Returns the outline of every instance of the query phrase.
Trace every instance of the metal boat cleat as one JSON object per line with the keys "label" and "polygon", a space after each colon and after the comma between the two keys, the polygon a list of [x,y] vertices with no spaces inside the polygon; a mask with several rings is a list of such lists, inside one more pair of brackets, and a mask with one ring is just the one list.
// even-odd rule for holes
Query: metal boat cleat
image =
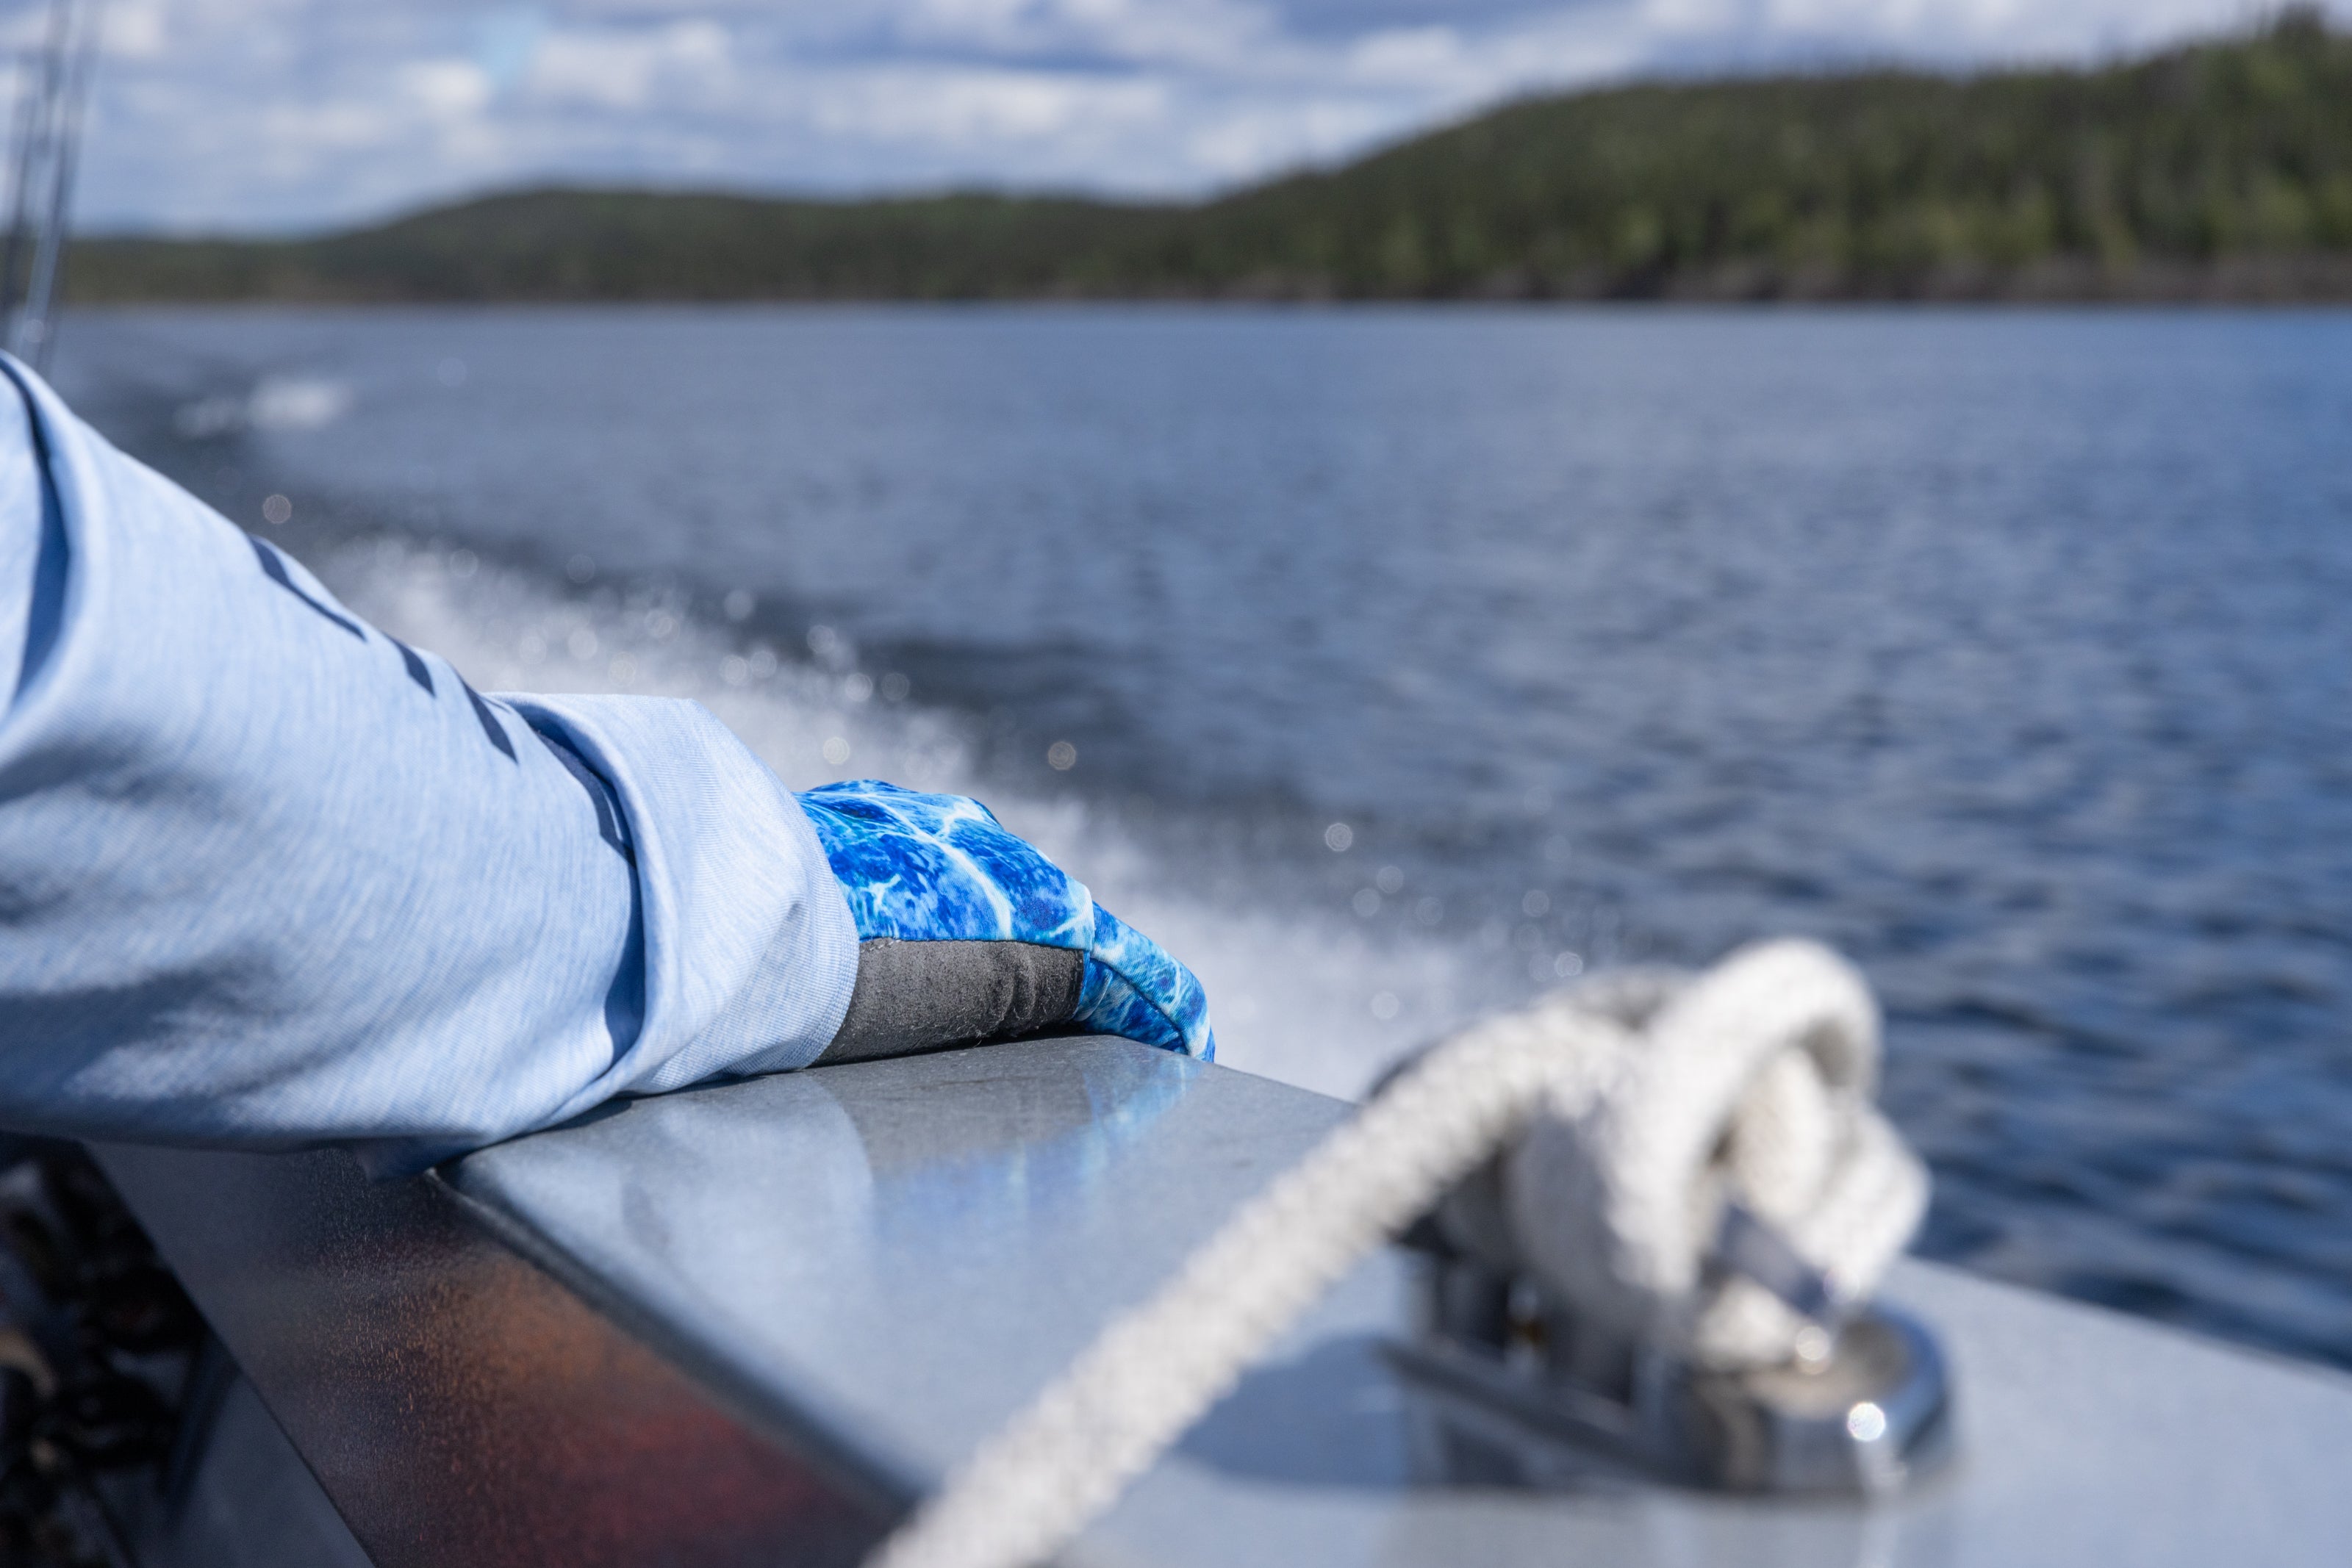
{"label": "metal boat cleat", "polygon": [[1606,1343],[1541,1296],[1530,1281],[1503,1277],[1477,1260],[1441,1253],[1424,1259],[1416,1335],[1389,1344],[1390,1356],[1422,1394],[1431,1458],[1451,1479],[1554,1489],[1585,1484],[1601,1475],[1638,1476],[1697,1489],[1749,1494],[1878,1499],[1893,1496],[1941,1464],[1953,1450],[1948,1364],[1932,1333],[1916,1319],[1886,1306],[1867,1307],[1836,1322],[1808,1326],[1789,1363],[1734,1372],[1702,1369],[1654,1344]]}

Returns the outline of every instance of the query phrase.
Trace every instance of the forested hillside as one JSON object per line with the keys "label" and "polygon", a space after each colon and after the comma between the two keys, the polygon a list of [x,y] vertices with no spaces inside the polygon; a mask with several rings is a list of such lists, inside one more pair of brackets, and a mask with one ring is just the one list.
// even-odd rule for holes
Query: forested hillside
{"label": "forested hillside", "polygon": [[77,299],[471,300],[1232,297],[1297,298],[2352,298],[2352,37],[2293,13],[2256,33],[2096,69],[2014,70],[1958,77],[1897,71],[1633,85],[1517,102],[1333,170],[1290,177],[1192,205],[1158,205],[970,193],[855,202],[774,200],[739,195],[553,190],[493,196],[353,233],[289,242],[89,239],[74,254],[69,287]]}

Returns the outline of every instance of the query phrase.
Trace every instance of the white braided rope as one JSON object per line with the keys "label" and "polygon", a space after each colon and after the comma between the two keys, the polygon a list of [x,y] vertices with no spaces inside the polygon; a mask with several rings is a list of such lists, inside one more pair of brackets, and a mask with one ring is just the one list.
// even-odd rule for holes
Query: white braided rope
{"label": "white braided rope", "polygon": [[[1472,1027],[1423,1057],[1224,1225],[1154,1296],[1119,1318],[867,1558],[866,1568],[1028,1568],[1047,1559],[1102,1511],[1239,1378],[1254,1359],[1349,1269],[1532,1124],[1587,1128],[1627,1083],[1644,1082],[1645,1044],[1628,1025],[1566,995]],[[1765,1032],[1785,1045],[1798,1027],[1852,1015],[1845,967],[1810,944],[1775,944],[1727,962],[1773,1003],[1746,1023],[1710,1004],[1698,1016],[1744,1040]],[[1839,1232],[1890,1229],[1884,1211],[1874,1225],[1843,1220]],[[1667,1002],[1706,1001],[1704,980]],[[1898,1249],[1917,1216],[1899,1218]],[[1517,1218],[1533,1212],[1523,1197],[1510,1205]],[[1837,1191],[1867,1191],[1871,1183],[1844,1182]]]}
{"label": "white braided rope", "polygon": [[1677,1348],[1703,1364],[1726,1367],[1772,1364],[1789,1355],[1805,1320],[1751,1280],[1702,1278],[1727,1200],[1735,1197],[1776,1229],[1843,1301],[1866,1298],[1915,1229],[1927,1207],[1927,1173],[1871,1103],[1879,1057],[1878,1014],[1862,977],[1832,953],[1811,942],[1779,941],[1738,951],[1700,977],[1651,995],[1641,1049],[1627,1055],[1609,1087],[1575,1116],[1544,1118],[1512,1152],[1503,1170],[1507,1224],[1519,1260],[1590,1323]]}

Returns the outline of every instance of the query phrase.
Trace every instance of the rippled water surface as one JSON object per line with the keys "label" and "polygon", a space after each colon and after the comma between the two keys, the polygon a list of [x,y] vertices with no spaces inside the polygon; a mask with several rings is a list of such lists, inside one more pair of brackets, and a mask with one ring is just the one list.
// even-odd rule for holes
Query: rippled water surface
{"label": "rippled water surface", "polygon": [[867,773],[980,791],[1202,972],[1235,1063],[1343,1092],[1446,1023],[1597,964],[1709,957],[1751,936],[1811,932],[1855,955],[1889,1004],[1891,1104],[1938,1171],[1928,1249],[1992,1271],[2346,1365],[2352,1357],[2352,314],[732,309],[698,311],[84,314],[72,321],[59,382],[113,436],[257,529],[273,494],[293,513],[275,532],[367,612],[452,656],[481,685],[677,692],[706,699],[797,784]]}

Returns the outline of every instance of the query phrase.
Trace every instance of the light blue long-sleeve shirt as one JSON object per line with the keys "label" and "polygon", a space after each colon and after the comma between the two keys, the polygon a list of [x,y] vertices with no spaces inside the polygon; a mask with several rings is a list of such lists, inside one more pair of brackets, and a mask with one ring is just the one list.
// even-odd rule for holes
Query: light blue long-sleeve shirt
{"label": "light blue long-sleeve shirt", "polygon": [[400,1170],[572,1116],[610,1097],[812,1061],[839,1028],[856,980],[857,932],[807,817],[778,778],[698,704],[652,698],[481,696],[446,663],[362,623],[298,563],[105,443],[21,365],[5,360],[0,389],[0,1127],[67,1135],[260,1147],[352,1139],[379,1171]]}

